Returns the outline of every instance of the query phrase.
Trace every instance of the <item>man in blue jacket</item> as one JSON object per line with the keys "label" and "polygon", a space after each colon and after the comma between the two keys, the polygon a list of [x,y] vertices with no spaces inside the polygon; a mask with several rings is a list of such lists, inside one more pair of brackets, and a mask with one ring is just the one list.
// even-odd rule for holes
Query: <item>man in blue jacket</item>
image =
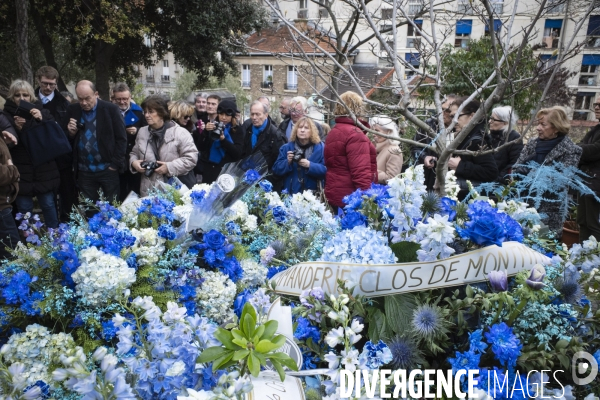
{"label": "man in blue jacket", "polygon": [[100,100],[94,84],[88,80],[79,81],[76,87],[76,94],[80,103],[70,105],[68,111],[69,122],[67,127],[69,134],[73,139],[74,161],[73,165],[76,172],[77,182],[83,196],[95,202],[99,199],[99,190],[101,189],[106,199],[113,201],[118,198],[119,190],[119,172],[124,171],[127,140],[124,120],[118,107],[112,103]]}
{"label": "man in blue jacket", "polygon": [[[137,137],[137,133],[140,128],[147,125],[142,108],[131,100],[131,90],[126,83],[121,82],[114,84],[113,91],[113,101],[119,108],[124,119],[127,136],[127,147],[125,155],[125,164],[129,159],[129,155],[133,148]],[[127,165],[125,165],[125,171],[119,175],[120,181],[119,200],[124,201],[128,194],[132,191],[139,193],[140,187],[140,174],[132,174]]]}

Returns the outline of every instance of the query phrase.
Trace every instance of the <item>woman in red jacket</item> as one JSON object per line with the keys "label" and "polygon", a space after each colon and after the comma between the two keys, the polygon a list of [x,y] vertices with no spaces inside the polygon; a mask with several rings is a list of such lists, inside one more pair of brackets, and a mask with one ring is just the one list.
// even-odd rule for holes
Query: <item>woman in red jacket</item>
{"label": "woman in red jacket", "polygon": [[[335,117],[335,125],[327,136],[324,153],[325,163],[327,170],[325,184],[325,194],[328,201],[336,209],[344,206],[343,199],[346,195],[350,194],[359,188],[365,190],[370,188],[372,182],[377,182],[376,149],[362,130],[358,128],[349,115],[348,108],[357,117],[363,114],[363,100],[358,94],[351,92],[346,92],[340,96],[344,104],[337,104],[334,111]],[[369,127],[368,123],[361,120],[362,125]]]}

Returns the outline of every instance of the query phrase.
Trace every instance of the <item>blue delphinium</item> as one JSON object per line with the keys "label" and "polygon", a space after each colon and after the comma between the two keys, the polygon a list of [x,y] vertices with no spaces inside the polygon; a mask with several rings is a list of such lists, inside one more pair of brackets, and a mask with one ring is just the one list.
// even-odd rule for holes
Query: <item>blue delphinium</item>
{"label": "blue delphinium", "polygon": [[[481,354],[480,354],[470,350],[465,352],[456,352],[454,358],[448,358],[448,361],[452,367],[453,374],[456,374],[458,371],[463,370],[467,371],[470,370],[475,370],[479,369]],[[461,381],[465,381],[466,377],[465,375],[461,376]]]}
{"label": "blue delphinium", "polygon": [[31,292],[30,285],[38,280],[36,276],[32,277],[25,271],[20,270],[11,277],[0,275],[0,287],[2,296],[7,304],[14,305],[18,305],[23,312],[27,315],[33,316],[41,314],[38,304],[44,299],[42,292]]}
{"label": "blue delphinium", "polygon": [[163,238],[167,240],[174,240],[176,237],[176,232],[173,226],[169,224],[164,224],[158,227],[158,236]]}
{"label": "blue delphinium", "polygon": [[375,183],[371,183],[371,188],[362,193],[367,196],[373,200],[379,207],[383,208],[387,205],[387,201],[390,197],[390,196],[387,190],[389,186]]}
{"label": "blue delphinium", "polygon": [[316,369],[317,365],[315,364],[320,361],[320,358],[314,353],[310,351],[305,351],[307,352],[303,352],[303,363],[301,369],[302,370],[311,370]]}
{"label": "blue delphinium", "polygon": [[515,368],[517,360],[521,353],[522,345],[519,340],[514,334],[512,330],[506,323],[502,322],[494,325],[490,327],[489,332],[485,332],[485,337],[490,345],[496,359],[504,366],[508,368]]}
{"label": "blue delphinium", "polygon": [[484,330],[480,329],[473,332],[469,333],[469,336],[470,350],[476,352],[484,352],[486,349],[488,345],[487,344],[483,342],[483,331]]}
{"label": "blue delphinium", "polygon": [[284,208],[280,206],[274,206],[272,210],[272,214],[274,219],[277,223],[282,224],[286,222],[287,220],[287,214]]}
{"label": "blue delphinium", "polygon": [[99,212],[94,215],[88,222],[89,227],[92,232],[96,232],[103,226],[112,219],[117,221],[121,220],[122,216],[121,212],[116,208],[111,205],[107,202],[99,201],[95,204],[99,208]]}
{"label": "blue delphinium", "polygon": [[234,311],[238,318],[240,317],[244,306],[247,301],[251,298],[253,294],[250,290],[246,288],[241,292],[237,295],[234,301]]}
{"label": "blue delphinium", "polygon": [[346,230],[350,230],[356,226],[367,226],[367,219],[362,213],[355,211],[351,210],[346,212],[344,216],[341,220],[341,225],[342,229]]}
{"label": "blue delphinium", "polygon": [[443,215],[448,215],[449,219],[447,220],[452,221],[456,218],[456,213],[455,209],[457,202],[447,197],[442,197],[440,200],[440,209],[441,207],[440,213]]}
{"label": "blue delphinium", "polygon": [[273,189],[272,183],[266,180],[261,180],[259,183],[260,188],[264,191],[267,192],[271,192]]}
{"label": "blue delphinium", "polygon": [[374,344],[370,341],[367,342],[364,347],[362,352],[359,357],[359,365],[367,368],[371,370],[375,370],[380,368],[384,365],[389,363],[393,360],[393,356],[388,346],[381,340],[376,344]]}
{"label": "blue delphinium", "polygon": [[138,207],[138,213],[148,213],[152,216],[165,221],[171,222],[175,220],[175,216],[172,211],[175,205],[175,203],[169,200],[163,198],[155,197],[143,199],[140,207]]}
{"label": "blue delphinium", "polygon": [[70,275],[75,272],[80,265],[77,253],[74,248],[73,244],[67,242],[60,245],[60,249],[50,254],[52,257],[60,261],[63,261],[63,265],[61,267],[61,271],[64,275],[64,279],[63,284],[74,290],[75,284]]}
{"label": "blue delphinium", "polygon": [[267,275],[267,279],[270,279],[278,273],[283,271],[287,269],[288,268],[284,265],[279,265],[281,266],[272,266],[268,268]]}
{"label": "blue delphinium", "polygon": [[[36,399],[41,399],[45,400],[50,398],[50,386],[46,383],[43,381],[39,380],[34,383],[34,384],[29,386],[23,391],[25,394],[31,389],[37,387],[40,389],[41,396],[40,397],[36,397]],[[28,398],[26,394],[23,398]]]}
{"label": "blue delphinium", "polygon": [[213,229],[203,235],[203,241],[189,248],[189,253],[196,254],[203,252],[200,256],[209,267],[215,268],[227,275],[234,283],[240,280],[243,275],[243,270],[235,256],[227,256],[235,247],[227,241],[227,237],[220,232]]}
{"label": "blue delphinium", "polygon": [[233,235],[238,236],[242,235],[242,233],[241,229],[239,225],[232,221],[230,221],[226,223],[226,226],[225,226],[229,235]]}
{"label": "blue delphinium", "polygon": [[253,169],[248,169],[245,173],[243,177],[243,182],[246,184],[251,185],[253,184],[260,179],[261,175],[257,171]]}
{"label": "blue delphinium", "polygon": [[297,327],[294,333],[294,337],[300,341],[307,341],[310,337],[315,344],[319,343],[320,337],[319,329],[311,324],[309,320],[302,317],[297,317]]}

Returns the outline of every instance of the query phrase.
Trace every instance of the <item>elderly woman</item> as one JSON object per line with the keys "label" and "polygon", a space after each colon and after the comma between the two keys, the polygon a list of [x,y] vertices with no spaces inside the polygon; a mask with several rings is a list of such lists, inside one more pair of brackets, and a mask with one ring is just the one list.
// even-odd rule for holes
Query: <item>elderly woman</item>
{"label": "elderly woman", "polygon": [[[470,154],[451,157],[448,162],[448,170],[454,170],[460,190],[457,196],[459,200],[463,200],[469,192],[466,181],[470,181],[475,186],[485,182],[494,182],[499,174],[493,154],[474,155]],[[485,141],[484,129],[485,121],[479,121],[458,146],[456,150],[469,150],[475,152],[481,150],[486,145],[490,145]],[[455,133],[455,137],[459,135],[463,128],[473,119],[475,114],[480,107],[480,103],[475,99],[464,105],[464,106],[457,119],[457,122],[454,129]],[[453,102],[450,107],[450,118],[454,118],[459,109],[466,101],[468,97],[461,97]]]}
{"label": "elderly woman", "polygon": [[199,164],[201,164],[202,176],[202,183],[209,184],[217,180],[223,166],[227,163],[237,161],[242,158],[243,144],[244,138],[241,124],[236,117],[238,111],[236,103],[230,100],[225,100],[220,102],[217,108],[218,120],[224,127],[219,131],[215,131],[215,123],[209,123],[206,128],[201,134],[198,143],[200,154]]}
{"label": "elderly woman", "polygon": [[[551,165],[555,162],[568,166],[577,167],[582,153],[581,147],[575,145],[568,136],[570,128],[569,120],[565,108],[558,106],[540,110],[536,116],[538,124],[536,128],[538,137],[531,140],[525,145],[515,165],[514,172],[525,175],[530,172],[530,168],[525,165],[532,160],[541,165]],[[566,213],[560,211],[566,209],[563,202],[556,199],[567,201],[567,188],[552,188],[552,193],[545,194],[549,199],[553,197],[553,201],[543,201],[537,211],[546,215],[543,221],[548,225],[549,229],[561,236]]]}
{"label": "elderly woman", "polygon": [[324,146],[320,139],[317,127],[313,121],[308,117],[303,117],[294,124],[290,138],[290,142],[282,146],[279,151],[279,155],[273,167],[273,173],[283,177],[283,187],[290,194],[300,193],[306,190],[318,190],[319,182],[324,179],[327,170],[324,164]]}
{"label": "elderly woman", "polygon": [[196,130],[196,126],[192,121],[192,116],[194,112],[194,107],[187,102],[182,100],[174,101],[169,104],[169,111],[171,120],[187,130],[192,134]]}
{"label": "elderly woman", "polygon": [[[327,168],[325,190],[327,201],[336,209],[344,206],[343,198],[357,189],[368,190],[373,182],[377,182],[377,173],[376,150],[364,132],[356,126],[348,111],[349,109],[358,119],[363,113],[363,100],[358,94],[347,91],[340,96],[343,104],[337,104],[334,110],[335,117],[335,125],[327,136],[324,155]],[[369,126],[367,122],[361,122],[365,126]]]}
{"label": "elderly woman", "polygon": [[[41,208],[46,226],[50,228],[58,228],[58,219],[55,198],[55,194],[59,187],[60,177],[58,168],[54,160],[35,167],[33,165],[29,153],[22,140],[18,140],[16,145],[10,149],[13,162],[20,174],[19,193],[15,201],[17,211],[21,213],[33,212],[34,204],[33,198],[36,197]],[[28,82],[21,80],[15,80],[10,87],[4,108],[4,112],[20,138],[27,134],[28,130],[32,129],[44,121],[54,121],[49,111],[44,109],[42,103],[35,97],[33,88]],[[26,119],[16,115],[20,100],[32,103],[33,107],[30,112],[31,117]]]}
{"label": "elderly woman", "polygon": [[[494,153],[497,167],[499,172],[496,181],[503,184],[507,184],[513,166],[519,157],[523,148],[523,144],[519,133],[514,130],[518,119],[517,115],[510,106],[501,106],[493,109],[489,122],[491,145],[494,149],[506,144],[511,143]],[[509,127],[512,128],[509,132]]]}
{"label": "elderly woman", "polygon": [[129,157],[131,172],[143,174],[140,187],[140,196],[147,196],[150,189],[155,186],[158,181],[167,181],[169,177],[177,177],[185,184],[191,187],[196,182],[192,170],[197,163],[198,151],[188,131],[170,120],[167,101],[162,95],[151,95],[145,99],[141,106],[148,125],[139,129],[135,145]]}
{"label": "elderly woman", "polygon": [[[386,184],[388,180],[396,176],[401,173],[403,161],[403,155],[397,144],[399,142],[375,134],[373,138],[377,154],[378,183],[382,184]],[[397,125],[391,119],[384,116],[373,117],[370,122],[372,129],[385,135],[399,138],[398,129]]]}

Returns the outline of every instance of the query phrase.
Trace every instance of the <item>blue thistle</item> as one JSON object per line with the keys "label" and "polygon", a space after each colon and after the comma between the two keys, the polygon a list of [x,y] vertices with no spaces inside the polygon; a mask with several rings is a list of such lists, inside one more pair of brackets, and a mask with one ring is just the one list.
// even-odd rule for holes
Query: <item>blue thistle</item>
{"label": "blue thistle", "polygon": [[417,365],[425,363],[423,356],[416,342],[411,337],[396,336],[389,342],[388,346],[392,354],[392,360],[390,364],[394,370],[399,369],[410,370],[418,366]]}
{"label": "blue thistle", "polygon": [[437,309],[428,305],[420,305],[414,312],[412,322],[413,327],[416,333],[420,336],[433,336],[442,326],[442,317]]}

